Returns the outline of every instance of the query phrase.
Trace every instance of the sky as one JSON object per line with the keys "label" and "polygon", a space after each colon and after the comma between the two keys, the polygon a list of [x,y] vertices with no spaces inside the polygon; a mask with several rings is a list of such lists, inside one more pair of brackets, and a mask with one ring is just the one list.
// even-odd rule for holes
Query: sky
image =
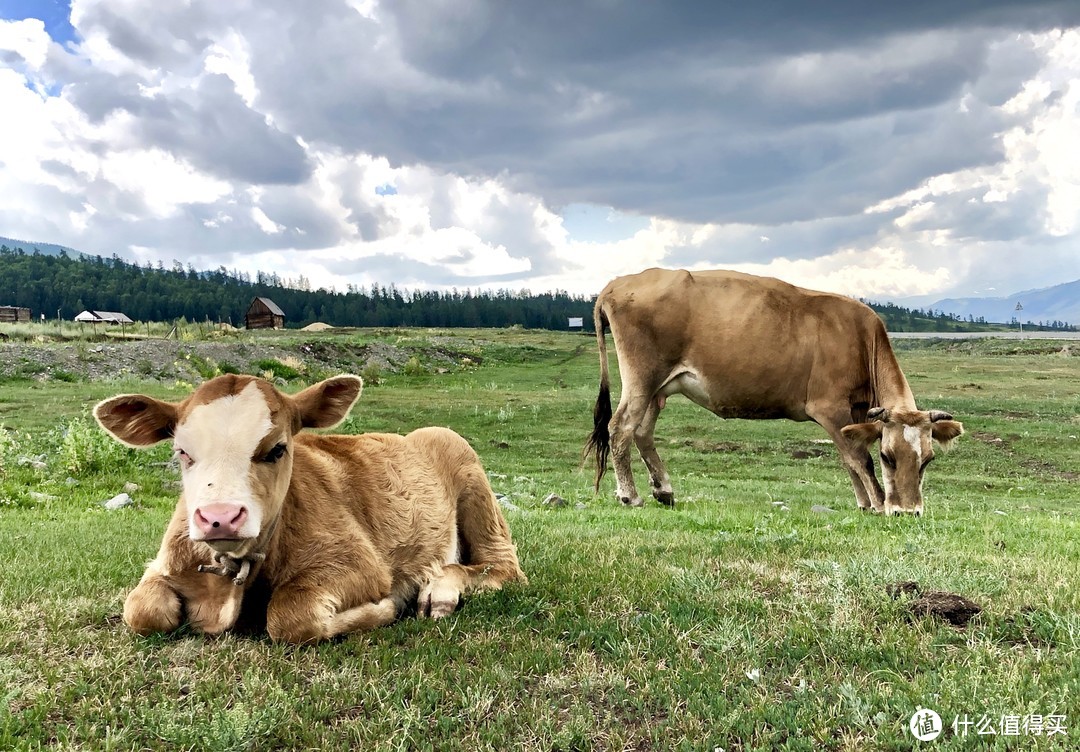
{"label": "sky", "polygon": [[652,266],[735,269],[878,301],[928,301],[955,296],[993,296],[1080,279],[1080,2],[1069,0],[911,0],[906,3],[784,0],[644,2],[640,0],[304,0],[71,0],[0,0],[0,235],[147,262],[276,274],[292,283],[331,288],[395,284],[401,289],[502,289],[596,294],[610,278]]}

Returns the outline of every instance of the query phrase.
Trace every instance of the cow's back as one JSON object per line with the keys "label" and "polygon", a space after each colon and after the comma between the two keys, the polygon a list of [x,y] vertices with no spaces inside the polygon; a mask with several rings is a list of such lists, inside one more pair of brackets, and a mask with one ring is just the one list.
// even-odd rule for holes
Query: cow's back
{"label": "cow's back", "polygon": [[806,401],[825,390],[841,394],[864,392],[869,386],[868,343],[883,328],[872,310],[855,300],[838,295],[806,290],[775,279],[722,270],[694,272],[679,270],[649,269],[639,274],[614,279],[596,301],[612,329],[622,370],[633,369],[645,383],[657,386],[682,371],[692,373],[707,393],[689,397],[725,417],[787,417],[804,420]]}

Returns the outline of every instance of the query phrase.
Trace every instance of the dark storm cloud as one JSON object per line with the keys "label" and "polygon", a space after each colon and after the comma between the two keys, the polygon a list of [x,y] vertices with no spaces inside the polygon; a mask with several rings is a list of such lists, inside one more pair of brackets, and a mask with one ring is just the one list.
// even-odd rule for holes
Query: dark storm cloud
{"label": "dark storm cloud", "polygon": [[[553,2],[543,3],[416,2],[382,3],[375,22],[323,2],[284,29],[262,28],[251,61],[264,101],[283,126],[310,141],[332,143],[388,157],[393,164],[421,163],[467,175],[498,176],[517,190],[539,194],[553,207],[581,201],[686,220],[774,222],[858,211],[869,202],[905,191],[932,174],[997,160],[996,125],[984,106],[997,104],[1037,62],[1033,55],[989,62],[1000,28],[1031,29],[1080,22],[1080,3],[963,2],[895,4]],[[1003,67],[1011,74],[1009,84],[979,83]],[[980,113],[958,113],[958,102],[967,95]],[[281,48],[319,52],[281,56]]]}

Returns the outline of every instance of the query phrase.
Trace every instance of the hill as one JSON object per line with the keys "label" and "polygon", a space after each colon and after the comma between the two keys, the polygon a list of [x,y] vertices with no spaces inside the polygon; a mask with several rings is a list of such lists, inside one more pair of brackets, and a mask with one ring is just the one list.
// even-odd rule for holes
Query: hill
{"label": "hill", "polygon": [[[967,298],[952,298],[939,300],[931,305],[932,309],[955,314],[961,318],[971,317],[995,322],[1021,321],[1025,324],[1034,323],[1051,324],[1055,322],[1077,324],[1080,320],[1080,279],[1047,288],[1019,292],[1003,297]],[[1015,310],[1018,303],[1023,306],[1021,311]]]}
{"label": "hill", "polygon": [[35,249],[43,254],[56,256],[63,252],[71,256],[83,256],[84,254],[72,248],[65,246],[51,243],[35,242],[16,239],[0,236],[0,246],[6,246],[12,249],[19,248],[23,249],[26,253],[32,253]]}

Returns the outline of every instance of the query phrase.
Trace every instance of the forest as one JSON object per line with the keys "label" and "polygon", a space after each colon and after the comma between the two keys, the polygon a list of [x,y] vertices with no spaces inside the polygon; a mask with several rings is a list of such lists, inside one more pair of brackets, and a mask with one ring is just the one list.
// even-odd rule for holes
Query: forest
{"label": "forest", "polygon": [[[566,330],[569,318],[584,318],[585,329],[592,329],[592,298],[560,291],[537,293],[526,291],[465,291],[402,290],[392,283],[362,288],[351,286],[346,290],[308,289],[309,285],[281,279],[276,273],[259,272],[253,280],[249,274],[220,268],[204,272],[175,260],[172,266],[129,263],[116,255],[109,257],[45,253],[0,245],[0,306],[30,307],[32,319],[69,320],[83,310],[122,312],[135,321],[206,321],[242,326],[247,308],[255,296],[269,297],[285,312],[288,328],[299,327],[318,321],[335,326],[504,327],[516,325],[529,329]],[[1004,327],[971,317],[965,320],[942,311],[914,310],[895,305],[864,301],[882,317],[890,331],[979,331]],[[1066,322],[1041,322],[1032,328],[1076,330]]]}

